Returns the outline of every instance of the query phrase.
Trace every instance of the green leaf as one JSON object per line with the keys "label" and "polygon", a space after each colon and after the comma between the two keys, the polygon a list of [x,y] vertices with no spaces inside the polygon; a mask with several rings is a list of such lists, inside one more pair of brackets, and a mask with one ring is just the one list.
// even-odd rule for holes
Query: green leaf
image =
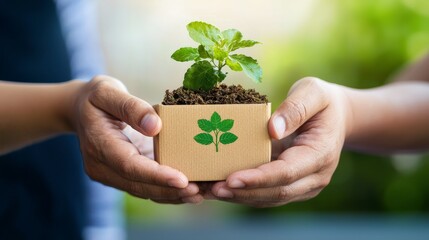
{"label": "green leaf", "polygon": [[194,136],[194,140],[198,143],[205,145],[209,145],[209,144],[213,143],[213,139],[212,135],[211,135],[207,133],[201,133]]}
{"label": "green leaf", "polygon": [[221,131],[224,132],[230,131],[233,126],[234,122],[234,120],[230,119],[226,119],[222,121],[218,124],[217,128]]}
{"label": "green leaf", "polygon": [[198,121],[198,125],[200,129],[206,132],[210,132],[216,129],[211,122],[205,119],[199,119]]}
{"label": "green leaf", "polygon": [[231,51],[234,51],[240,48],[245,48],[255,46],[253,45],[261,43],[256,41],[250,40],[242,40],[242,41],[235,43],[232,47]]}
{"label": "green leaf", "polygon": [[215,73],[218,78],[219,79],[216,81],[221,82],[226,78],[226,74],[221,71],[217,70],[216,69]]}
{"label": "green leaf", "polygon": [[221,33],[219,29],[207,23],[196,21],[197,22],[192,22],[187,25],[187,29],[189,33],[189,36],[195,41],[203,45],[208,46],[212,46],[214,45],[221,40]]}
{"label": "green leaf", "polygon": [[187,71],[184,78],[183,85],[185,88],[193,90],[199,90],[201,89],[207,91],[213,88],[217,83],[218,77],[215,73],[215,71],[209,61],[203,60],[204,61],[199,61],[193,64]]}
{"label": "green leaf", "polygon": [[236,61],[228,57],[226,60],[226,63],[229,68],[234,71],[241,71],[243,70],[240,64]]}
{"label": "green leaf", "polygon": [[204,59],[205,58],[211,58],[211,57],[203,45],[199,45],[198,50],[199,56]]}
{"label": "green leaf", "polygon": [[190,47],[185,47],[179,49],[172,54],[171,58],[177,61],[181,62],[192,61],[198,58],[199,56],[198,49]]}
{"label": "green leaf", "polygon": [[211,117],[211,122],[213,125],[213,126],[217,128],[217,125],[221,122],[221,118],[219,114],[216,112],[214,112]]}
{"label": "green leaf", "polygon": [[228,52],[225,51],[221,48],[217,46],[214,46],[213,49],[213,57],[216,59],[221,61],[228,57]]}
{"label": "green leaf", "polygon": [[223,38],[229,43],[236,42],[240,41],[242,39],[242,35],[241,32],[235,29],[227,29],[229,30],[224,30],[222,33]]}
{"label": "green leaf", "polygon": [[223,133],[220,137],[219,141],[223,144],[229,144],[235,142],[238,138],[235,134],[228,132],[224,133]]}
{"label": "green leaf", "polygon": [[262,79],[262,70],[256,60],[250,57],[240,54],[233,54],[235,55],[230,55],[230,58],[237,61],[240,65],[247,76],[249,77],[257,83],[261,83]]}

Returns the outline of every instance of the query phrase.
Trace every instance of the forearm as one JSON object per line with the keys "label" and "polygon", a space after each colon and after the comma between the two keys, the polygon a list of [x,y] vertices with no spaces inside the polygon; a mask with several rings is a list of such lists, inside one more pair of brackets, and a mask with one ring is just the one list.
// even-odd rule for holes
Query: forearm
{"label": "forearm", "polygon": [[72,131],[70,123],[70,111],[74,96],[83,83],[76,81],[58,84],[29,84],[0,81],[0,154],[51,136],[58,134]]}
{"label": "forearm", "polygon": [[346,147],[367,151],[387,153],[405,151],[415,151],[429,148],[429,82],[409,82],[401,82],[395,83],[381,87],[367,90],[356,90],[348,88],[343,88],[348,102],[348,128],[346,138]]}
{"label": "forearm", "polygon": [[394,79],[395,82],[400,82],[414,80],[424,81],[429,82],[429,54],[420,60],[416,62],[411,64],[401,71]]}

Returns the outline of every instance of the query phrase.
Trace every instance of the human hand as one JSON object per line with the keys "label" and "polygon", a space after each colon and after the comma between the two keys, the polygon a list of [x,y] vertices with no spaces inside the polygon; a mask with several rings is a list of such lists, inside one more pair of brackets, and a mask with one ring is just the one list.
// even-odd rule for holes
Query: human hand
{"label": "human hand", "polygon": [[82,86],[73,102],[72,106],[71,123],[79,138],[86,172],[92,179],[113,187],[127,192],[135,196],[161,203],[171,203],[176,204],[184,202],[195,203],[202,201],[202,196],[198,194],[199,189],[195,183],[189,183],[187,177],[176,169],[161,165],[149,158],[153,149],[153,143],[146,144],[141,140],[148,140],[141,135],[151,137],[159,133],[161,126],[161,121],[152,107],[147,102],[128,94],[122,82],[107,76],[99,76]]}
{"label": "human hand", "polygon": [[347,106],[347,99],[339,86],[314,78],[304,78],[294,84],[285,100],[272,116],[268,125],[270,136],[275,139],[273,143],[273,161],[256,168],[236,172],[230,175],[226,181],[216,183],[212,186],[210,192],[204,196],[209,199],[215,198],[221,200],[258,207],[271,207],[283,205],[291,202],[307,200],[316,196],[328,185],[337,166],[347,130],[347,121],[349,114]]}

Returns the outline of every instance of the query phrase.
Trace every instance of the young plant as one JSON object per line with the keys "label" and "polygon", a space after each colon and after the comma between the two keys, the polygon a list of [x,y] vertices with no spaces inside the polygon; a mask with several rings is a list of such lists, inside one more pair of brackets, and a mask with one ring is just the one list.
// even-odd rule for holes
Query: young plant
{"label": "young plant", "polygon": [[[195,136],[194,139],[197,143],[204,145],[209,145],[213,143],[215,146],[217,153],[219,148],[219,143],[226,144],[230,144],[236,141],[238,138],[234,133],[229,132],[232,128],[234,124],[234,120],[228,119],[222,120],[220,116],[217,112],[214,112],[209,120],[203,119],[198,120],[198,127],[206,133],[200,133]],[[209,133],[214,132],[214,139],[212,134]]]}
{"label": "young plant", "polygon": [[188,89],[195,90],[202,90],[207,91],[215,87],[225,79],[227,72],[223,72],[223,68],[227,66],[234,71],[242,71],[255,82],[260,83],[262,78],[262,70],[256,60],[248,56],[241,54],[230,54],[238,49],[243,48],[251,47],[260,42],[249,40],[242,40],[242,33],[235,29],[229,29],[222,32],[214,26],[203,22],[196,21],[188,24],[187,29],[191,38],[196,42],[200,44],[198,48],[188,47],[181,48],[174,52],[171,57],[178,62],[196,61],[187,71],[184,77],[183,86]]}

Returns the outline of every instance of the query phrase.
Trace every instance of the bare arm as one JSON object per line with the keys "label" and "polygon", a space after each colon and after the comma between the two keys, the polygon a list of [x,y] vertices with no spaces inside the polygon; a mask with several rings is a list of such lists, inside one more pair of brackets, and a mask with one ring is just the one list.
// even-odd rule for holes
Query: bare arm
{"label": "bare arm", "polygon": [[[149,158],[150,154],[144,155],[145,151],[132,144],[130,139],[143,139],[144,135],[150,137],[158,134],[161,128],[161,121],[150,104],[128,93],[121,82],[108,76],[98,76],[89,82],[73,81],[61,84],[22,84],[6,82],[0,82],[0,154],[4,153],[54,135],[69,132],[75,132],[79,139],[86,172],[93,179],[102,183],[128,192],[133,195],[162,203],[182,203],[186,202],[195,203],[202,201],[198,186],[193,183],[189,183],[187,177],[176,169],[161,165]],[[124,132],[133,133],[134,137],[125,134]],[[152,145],[146,147],[152,148]]]}
{"label": "bare arm", "polygon": [[358,90],[347,88],[343,88],[346,95],[350,103],[349,109],[351,114],[348,121],[349,130],[346,139],[346,146],[352,148],[374,152],[381,152],[416,151],[429,148],[429,55],[421,60],[411,65],[404,70],[395,78],[393,83],[382,87],[366,90]]}
{"label": "bare arm", "polygon": [[41,84],[15,83],[0,81],[0,154],[34,142],[60,133],[69,132],[72,130],[70,125],[67,121],[68,118],[67,113],[71,108],[72,96],[76,95],[78,90],[84,83],[77,81],[59,84]]}
{"label": "bare arm", "polygon": [[329,83],[316,78],[305,78],[295,83],[289,92],[287,97],[277,110],[273,113],[268,126],[270,134],[274,139],[273,155],[276,160],[256,168],[236,172],[230,175],[225,182],[221,182],[214,184],[206,198],[215,198],[232,202],[261,207],[272,207],[286,204],[290,202],[307,200],[314,197],[328,185],[338,164],[343,145],[359,150],[383,153],[392,153],[400,151],[412,151],[429,149],[429,56],[421,61],[416,63],[400,74],[397,81],[382,87],[365,90],[353,89]]}
{"label": "bare arm", "polygon": [[398,82],[401,81],[406,81],[415,80],[429,82],[429,54],[428,54],[420,60],[408,66],[403,70],[395,77],[394,81]]}

